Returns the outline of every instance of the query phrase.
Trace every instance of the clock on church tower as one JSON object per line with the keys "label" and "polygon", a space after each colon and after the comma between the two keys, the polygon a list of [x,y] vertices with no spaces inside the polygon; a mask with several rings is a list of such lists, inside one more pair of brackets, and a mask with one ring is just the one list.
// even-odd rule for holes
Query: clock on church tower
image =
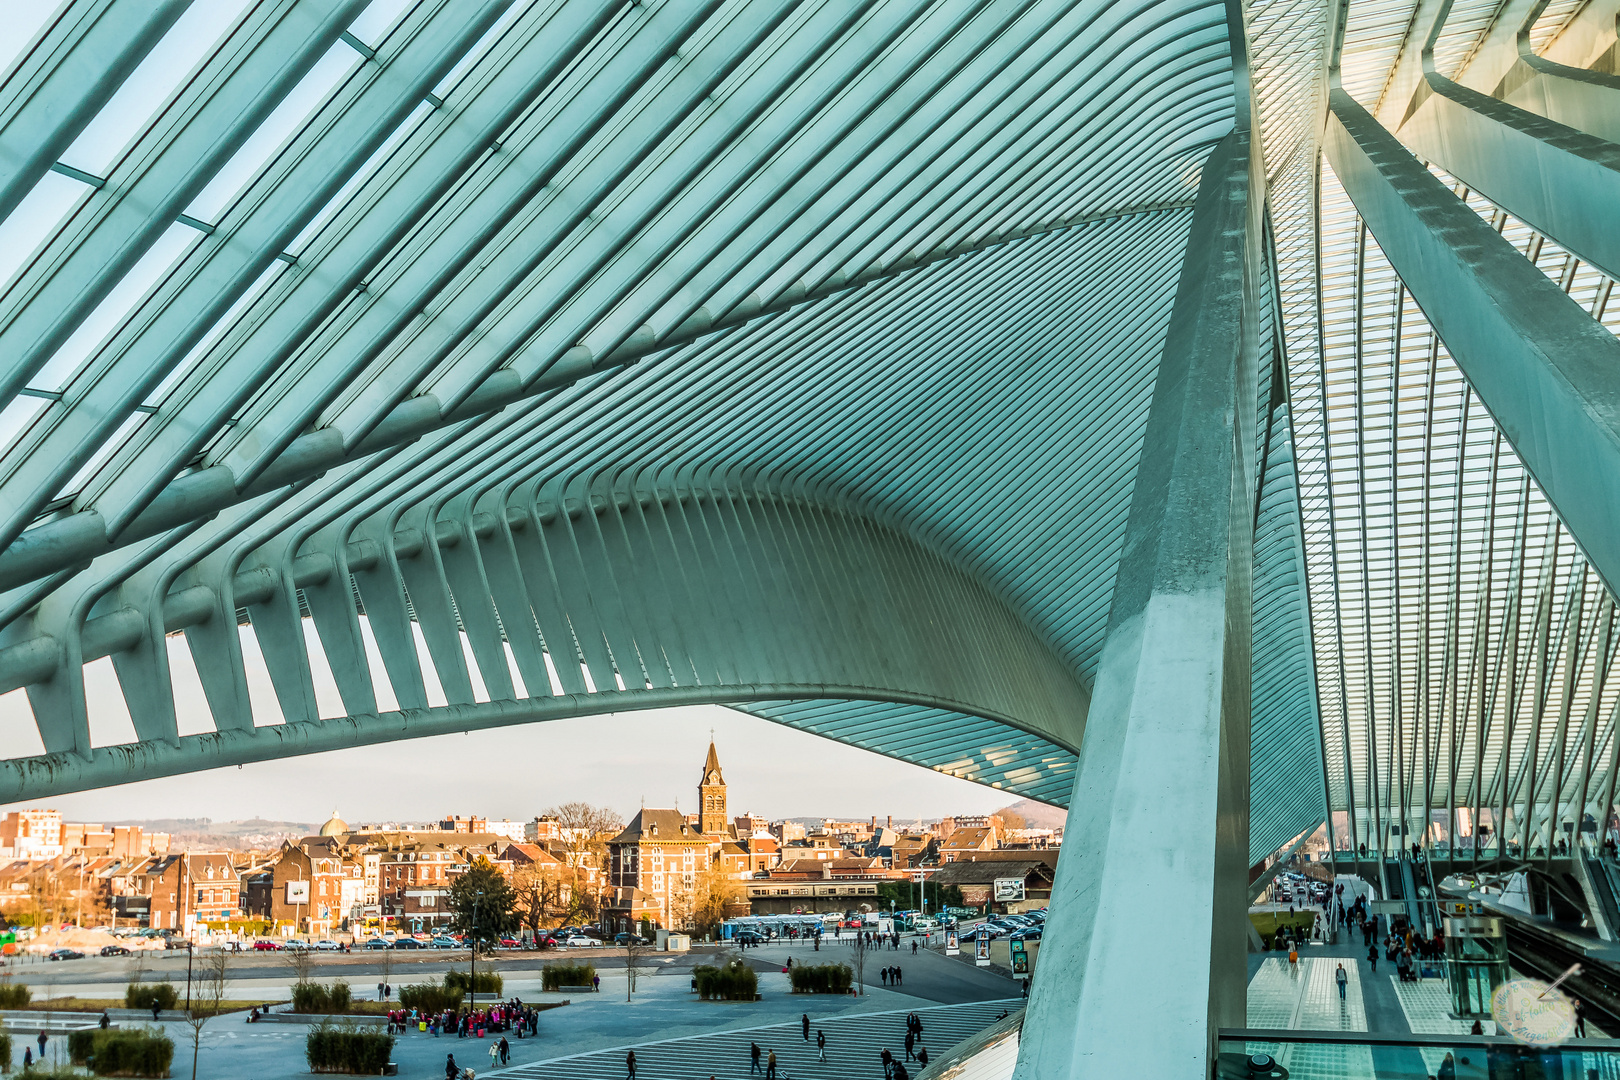
{"label": "clock on church tower", "polygon": [[699,798],[700,832],[706,835],[724,834],[728,831],[726,787],[718,760],[715,745],[711,740],[699,787]]}

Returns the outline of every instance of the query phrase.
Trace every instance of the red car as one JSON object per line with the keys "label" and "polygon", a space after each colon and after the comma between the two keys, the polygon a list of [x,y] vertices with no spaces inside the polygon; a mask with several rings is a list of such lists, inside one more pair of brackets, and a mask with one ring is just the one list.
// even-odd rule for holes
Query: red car
{"label": "red car", "polygon": [[253,945],[254,951],[278,951],[282,948],[278,943],[267,940],[256,940]]}

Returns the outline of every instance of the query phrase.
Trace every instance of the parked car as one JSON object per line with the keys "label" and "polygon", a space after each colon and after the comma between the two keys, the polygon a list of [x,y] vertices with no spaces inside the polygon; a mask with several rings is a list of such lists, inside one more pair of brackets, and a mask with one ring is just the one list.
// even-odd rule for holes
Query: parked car
{"label": "parked car", "polygon": [[60,948],[52,951],[48,955],[48,960],[57,961],[80,959],[85,957],[85,953],[69,948]]}
{"label": "parked car", "polygon": [[382,938],[371,938],[364,943],[363,948],[370,950],[378,950],[387,949],[391,946],[388,941]]}
{"label": "parked car", "polygon": [[281,945],[276,942],[269,940],[262,939],[254,941],[252,948],[256,951],[280,951]]}
{"label": "parked car", "polygon": [[130,950],[124,946],[116,945],[105,945],[100,951],[100,955],[104,957],[109,956],[115,956],[130,955]]}
{"label": "parked car", "polygon": [[301,939],[294,938],[286,941],[282,947],[286,950],[308,950],[312,948],[310,943]]}
{"label": "parked car", "polygon": [[734,939],[737,943],[747,945],[757,945],[764,944],[766,940],[763,935],[751,930],[743,930],[738,932],[734,935]]}
{"label": "parked car", "polygon": [[341,944],[331,940],[323,939],[314,943],[314,949],[321,951],[341,951]]}
{"label": "parked car", "polygon": [[164,942],[165,950],[178,950],[187,949],[191,944],[187,939],[176,937],[165,937]]}
{"label": "parked car", "polygon": [[560,945],[571,948],[589,948],[598,947],[603,943],[582,934],[572,934],[561,940]]}
{"label": "parked car", "polygon": [[405,938],[399,938],[394,941],[392,948],[397,949],[421,949],[429,946],[414,938],[407,937]]}
{"label": "parked car", "polygon": [[1041,940],[1042,932],[1041,928],[1035,927],[1017,931],[1010,935],[1009,940],[1016,941],[1037,941]]}
{"label": "parked car", "polygon": [[502,937],[499,942],[499,947],[506,949],[522,949],[524,943],[519,939],[507,937]]}
{"label": "parked car", "polygon": [[639,935],[631,933],[620,933],[614,937],[614,943],[621,946],[632,945],[646,945],[650,942],[645,938]]}
{"label": "parked car", "polygon": [[462,947],[460,942],[451,937],[445,936],[435,936],[430,943],[430,947],[436,949],[456,949]]}

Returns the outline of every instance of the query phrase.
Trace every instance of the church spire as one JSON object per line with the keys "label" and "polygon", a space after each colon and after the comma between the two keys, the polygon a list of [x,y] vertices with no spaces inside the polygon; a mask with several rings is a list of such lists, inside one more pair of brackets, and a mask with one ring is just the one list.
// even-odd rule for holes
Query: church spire
{"label": "church spire", "polygon": [[699,787],[699,831],[707,835],[724,834],[727,830],[727,806],[726,785],[721,772],[715,745],[712,736]]}

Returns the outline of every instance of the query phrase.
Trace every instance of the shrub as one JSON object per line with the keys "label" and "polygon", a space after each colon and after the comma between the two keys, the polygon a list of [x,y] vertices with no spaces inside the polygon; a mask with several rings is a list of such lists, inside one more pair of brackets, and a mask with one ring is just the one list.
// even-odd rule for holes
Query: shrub
{"label": "shrub", "polygon": [[430,1013],[437,1013],[447,1009],[460,1009],[463,999],[463,992],[459,990],[447,990],[442,985],[434,983],[420,983],[400,987],[398,993],[399,1004],[406,1008],[413,1008]]}
{"label": "shrub", "polygon": [[351,991],[348,983],[340,980],[329,986],[311,982],[301,982],[294,985],[291,992],[292,1011],[296,1013],[327,1014],[348,1012],[351,1002]]}
{"label": "shrub", "polygon": [[110,1028],[106,1030],[92,1029],[68,1033],[69,1058],[75,1065],[89,1065],[93,1074],[99,1076],[159,1078],[168,1076],[174,1054],[174,1043],[158,1028]]}
{"label": "shrub", "polygon": [[554,963],[542,967],[542,982],[543,990],[552,991],[564,986],[591,986],[596,975],[596,970],[593,965],[586,963]]}
{"label": "shrub", "polygon": [[[476,974],[476,987],[472,988],[471,993],[500,995],[503,990],[503,978],[495,972],[483,971]],[[469,974],[459,971],[449,971],[444,977],[444,985],[447,990],[459,990],[465,993],[469,990]]]}
{"label": "shrub", "polygon": [[790,979],[794,993],[815,993],[848,994],[853,982],[853,971],[848,964],[835,963],[820,965],[795,965],[790,971]]}
{"label": "shrub", "polygon": [[26,1007],[31,1002],[31,991],[25,984],[0,984],[0,1008],[10,1008],[14,1009]]}
{"label": "shrub", "polygon": [[12,1057],[12,1036],[7,1032],[0,1031],[0,1072],[10,1073]]}
{"label": "shrub", "polygon": [[309,1033],[306,1040],[306,1060],[312,1072],[381,1075],[390,1058],[394,1039],[373,1027],[360,1028],[350,1024],[336,1026],[324,1022]]}
{"label": "shrub", "polygon": [[704,1000],[731,1000],[754,1001],[757,996],[757,976],[751,968],[739,961],[734,960],[721,967],[704,965],[692,969],[700,996]]}
{"label": "shrub", "polygon": [[177,991],[173,985],[165,982],[156,984],[131,983],[125,990],[125,1008],[148,1010],[155,1004],[165,1010],[174,1010],[179,1000]]}

